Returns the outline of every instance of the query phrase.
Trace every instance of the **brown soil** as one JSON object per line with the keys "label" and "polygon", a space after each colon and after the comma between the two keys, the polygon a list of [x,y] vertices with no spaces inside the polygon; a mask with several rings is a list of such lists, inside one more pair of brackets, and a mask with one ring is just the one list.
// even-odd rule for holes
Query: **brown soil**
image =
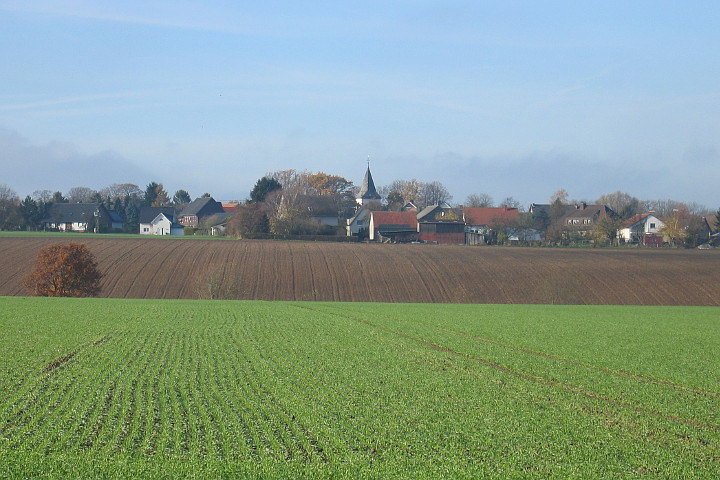
{"label": "brown soil", "polygon": [[[242,241],[79,238],[94,254],[104,275],[101,296],[117,298],[220,298],[274,300],[369,301],[377,302],[617,304],[622,305],[703,305],[720,306],[720,251],[649,249],[558,249],[415,245],[392,245],[262,241]],[[0,238],[0,256],[4,259],[0,283],[0,295],[27,295],[20,282],[32,270],[38,250],[58,239],[34,238]]]}

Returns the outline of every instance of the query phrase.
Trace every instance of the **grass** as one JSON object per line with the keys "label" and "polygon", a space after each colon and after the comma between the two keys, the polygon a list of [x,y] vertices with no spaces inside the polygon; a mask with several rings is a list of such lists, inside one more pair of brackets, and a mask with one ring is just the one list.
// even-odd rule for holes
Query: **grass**
{"label": "grass", "polygon": [[440,305],[336,303],[1,298],[0,329],[0,478],[149,477],[541,478],[712,478],[720,468],[720,324],[717,308],[485,305]]}

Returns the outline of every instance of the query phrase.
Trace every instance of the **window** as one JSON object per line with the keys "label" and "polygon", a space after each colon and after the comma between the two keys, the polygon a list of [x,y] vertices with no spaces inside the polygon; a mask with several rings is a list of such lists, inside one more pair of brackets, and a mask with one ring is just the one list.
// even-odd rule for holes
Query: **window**
{"label": "window", "polygon": [[648,228],[653,229],[657,228],[656,227],[656,224],[654,223],[650,223],[650,227]]}

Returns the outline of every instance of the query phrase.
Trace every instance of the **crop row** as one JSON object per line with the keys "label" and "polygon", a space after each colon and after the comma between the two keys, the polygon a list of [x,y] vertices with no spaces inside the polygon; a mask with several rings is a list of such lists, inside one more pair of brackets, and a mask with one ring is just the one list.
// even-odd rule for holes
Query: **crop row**
{"label": "crop row", "polygon": [[[529,307],[241,302],[156,302],[144,301],[8,299],[6,313],[0,313],[0,346],[17,353],[26,347],[31,354],[0,359],[0,370],[8,374],[0,383],[0,454],[19,475],[29,475],[27,460],[62,463],[67,457],[82,465],[110,465],[124,458],[131,465],[147,465],[184,475],[184,463],[210,475],[217,468],[267,468],[271,476],[312,472],[359,473],[440,476],[538,476],[560,478],[591,472],[600,476],[651,474],[675,478],[708,476],[720,468],[720,379],[712,352],[720,343],[716,309],[613,309],[605,307]],[[679,323],[688,322],[702,331],[702,336],[685,327],[678,330],[668,318],[683,313]],[[634,322],[619,323],[617,313],[633,316]],[[33,305],[46,314],[34,321]],[[31,351],[32,337],[45,348]],[[46,344],[42,332],[54,332]],[[102,320],[91,317],[102,310]]]}

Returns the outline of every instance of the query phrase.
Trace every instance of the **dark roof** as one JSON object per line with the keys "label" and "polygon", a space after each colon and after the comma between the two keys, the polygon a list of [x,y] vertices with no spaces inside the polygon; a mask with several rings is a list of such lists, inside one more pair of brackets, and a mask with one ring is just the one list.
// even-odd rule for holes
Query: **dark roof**
{"label": "dark roof", "polygon": [[363,181],[362,185],[359,192],[359,198],[367,200],[376,199],[378,200],[382,198],[377,192],[370,170],[368,165]]}
{"label": "dark roof", "polygon": [[576,205],[572,204],[539,204],[531,203],[528,210],[532,215],[538,216],[537,215],[543,214],[549,217],[552,216],[553,209],[557,209],[556,214],[560,216],[564,215],[569,212],[576,209]]}
{"label": "dark roof", "polygon": [[175,211],[174,207],[141,207],[139,214],[139,223],[150,223],[161,213],[165,214],[171,221],[175,221]]}
{"label": "dark roof", "polygon": [[48,223],[85,223],[93,217],[96,211],[100,210],[100,218],[110,219],[108,212],[102,204],[92,203],[53,203],[47,212],[43,222]]}
{"label": "dark roof", "polygon": [[598,218],[605,215],[613,217],[617,216],[614,211],[605,205],[589,205],[582,203],[576,204],[574,209],[567,212],[563,218]]}
{"label": "dark roof", "polygon": [[113,223],[123,223],[124,221],[123,217],[116,211],[114,210],[107,210],[107,211]]}
{"label": "dark roof", "polygon": [[217,213],[224,213],[225,211],[220,203],[216,201],[211,197],[202,197],[194,200],[185,207],[180,214],[182,216],[190,215],[201,216],[208,216]]}
{"label": "dark roof", "polygon": [[304,205],[307,209],[310,215],[314,217],[337,217],[338,215],[336,204],[332,197],[325,195],[298,195],[297,200],[299,205]]}
{"label": "dark roof", "polygon": [[715,215],[709,215],[705,217],[704,218],[706,223],[710,230],[714,232],[718,230],[717,226],[718,222],[720,219]]}
{"label": "dark roof", "polygon": [[232,213],[217,213],[205,218],[203,222],[205,227],[221,225],[227,222],[229,218],[233,217],[236,214]]}

